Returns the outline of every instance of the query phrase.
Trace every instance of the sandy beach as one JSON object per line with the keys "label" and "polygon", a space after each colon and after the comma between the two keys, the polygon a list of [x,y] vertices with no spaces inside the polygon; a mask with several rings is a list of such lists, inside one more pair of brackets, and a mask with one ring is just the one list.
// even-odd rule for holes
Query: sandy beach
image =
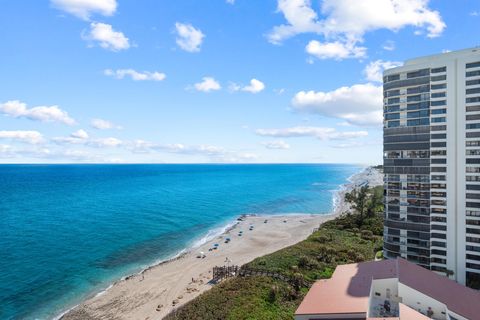
{"label": "sandy beach", "polygon": [[[206,243],[198,248],[193,249],[176,259],[151,267],[139,274],[130,276],[123,280],[117,282],[110,288],[101,294],[87,300],[64,315],[62,319],[86,320],[93,319],[161,319],[171,311],[194,298],[211,287],[211,271],[214,266],[224,266],[227,257],[231,265],[242,265],[258,257],[294,244],[305,239],[322,223],[334,217],[348,209],[343,200],[345,193],[366,183],[372,186],[383,183],[381,174],[376,170],[369,168],[351,177],[349,182],[338,192],[335,213],[328,215],[321,215],[247,216],[221,235]],[[198,258],[199,252],[204,252],[205,258]],[[218,244],[218,249],[210,251],[216,244]],[[231,238],[229,242],[225,243],[226,238]]]}

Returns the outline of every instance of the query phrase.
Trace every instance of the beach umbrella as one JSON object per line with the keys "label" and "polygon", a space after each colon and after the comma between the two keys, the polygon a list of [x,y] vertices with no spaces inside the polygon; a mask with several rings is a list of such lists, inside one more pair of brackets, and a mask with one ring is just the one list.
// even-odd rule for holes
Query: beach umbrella
{"label": "beach umbrella", "polygon": [[215,243],[214,246],[217,247],[220,245],[217,243]]}

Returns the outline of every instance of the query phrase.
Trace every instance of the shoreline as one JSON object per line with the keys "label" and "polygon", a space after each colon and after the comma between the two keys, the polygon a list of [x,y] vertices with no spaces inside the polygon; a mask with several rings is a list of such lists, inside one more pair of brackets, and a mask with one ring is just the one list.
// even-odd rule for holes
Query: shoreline
{"label": "shoreline", "polygon": [[[380,173],[371,167],[367,167],[349,177],[346,183],[341,185],[339,189],[334,192],[332,212],[309,214],[301,213],[279,214],[244,214],[222,226],[211,230],[206,235],[193,240],[191,245],[169,258],[158,261],[136,273],[125,276],[109,285],[106,289],[88,297],[83,301],[58,315],[53,319],[103,319],[110,318],[127,319],[131,318],[142,319],[160,319],[173,310],[194,298],[211,287],[208,283],[208,276],[213,265],[222,265],[222,259],[217,259],[222,255],[208,260],[213,260],[190,269],[190,264],[205,260],[196,258],[195,252],[203,250],[206,255],[214,256],[217,251],[212,254],[208,250],[215,242],[219,243],[220,252],[231,244],[224,245],[223,241],[228,235],[233,239],[235,230],[249,224],[254,224],[257,232],[257,226],[262,227],[262,221],[269,220],[269,226],[275,225],[282,235],[268,240],[261,236],[254,236],[249,240],[262,243],[263,248],[257,248],[254,243],[245,250],[239,245],[230,253],[244,255],[235,264],[241,265],[263,255],[268,254],[303,240],[311,234],[314,228],[318,228],[323,222],[333,219],[349,209],[344,202],[345,194],[355,188],[367,183],[373,186],[383,182]],[[175,280],[169,287],[163,282],[172,280],[164,274],[169,273],[173,278],[182,276],[183,272],[182,268],[189,268],[191,279],[197,281],[183,281],[182,285]],[[123,300],[123,295],[132,291],[136,293]],[[144,281],[158,285],[145,285]],[[183,286],[182,290],[176,290],[178,285]],[[276,245],[272,239],[276,239],[280,243]],[[164,291],[159,287],[163,283]],[[240,239],[237,234],[234,240]]]}

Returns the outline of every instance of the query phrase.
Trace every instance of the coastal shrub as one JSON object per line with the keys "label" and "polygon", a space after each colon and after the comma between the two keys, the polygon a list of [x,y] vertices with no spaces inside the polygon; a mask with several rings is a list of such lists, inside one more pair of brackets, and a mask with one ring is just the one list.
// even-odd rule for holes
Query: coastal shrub
{"label": "coastal shrub", "polygon": [[380,250],[376,253],[375,258],[378,259],[383,259],[383,250]]}
{"label": "coastal shrub", "polygon": [[268,300],[270,303],[274,303],[276,300],[277,296],[279,293],[279,287],[276,285],[272,285],[269,292],[268,299]]}
{"label": "coastal shrub", "polygon": [[302,256],[299,260],[299,267],[301,268],[310,269],[314,269],[318,267],[318,262],[313,258],[305,256]]}
{"label": "coastal shrub", "polygon": [[312,238],[316,241],[320,243],[325,243],[331,240],[327,237],[322,235],[320,236],[314,238]]}
{"label": "coastal shrub", "polygon": [[371,240],[373,238],[373,234],[372,231],[368,230],[362,230],[361,235],[362,239],[367,240]]}
{"label": "coastal shrub", "polygon": [[[281,281],[266,277],[246,277],[244,278],[233,278],[225,281],[204,293],[165,317],[164,320],[212,320],[217,319],[236,320],[259,319],[270,319],[291,320],[295,309],[304,297],[304,293],[295,291],[293,287]],[[275,299],[271,301],[272,288],[276,286],[275,293]]]}
{"label": "coastal shrub", "polygon": [[329,267],[325,267],[320,273],[318,278],[321,279],[327,279],[331,277],[334,271],[334,269]]}

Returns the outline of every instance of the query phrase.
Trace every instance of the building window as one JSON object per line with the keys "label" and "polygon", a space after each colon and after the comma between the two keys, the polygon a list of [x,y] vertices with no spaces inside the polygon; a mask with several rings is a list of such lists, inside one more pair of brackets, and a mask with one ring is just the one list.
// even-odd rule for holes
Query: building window
{"label": "building window", "polygon": [[466,231],[466,232],[471,234],[480,235],[480,229],[471,228],[467,228]]}
{"label": "building window", "polygon": [[468,245],[466,245],[466,249],[467,251],[480,252],[480,247],[476,246]]}
{"label": "building window", "polygon": [[436,118],[432,118],[431,121],[433,123],[439,123],[446,122],[446,117],[438,117]]}
{"label": "building window", "polygon": [[[473,155],[480,155],[480,149],[470,149],[466,150],[466,152],[467,157],[468,156]],[[469,169],[474,169],[472,168],[466,168]],[[479,172],[477,171],[472,171],[475,172]]]}
{"label": "building window", "polygon": [[443,148],[441,147],[446,147],[446,142],[432,142],[431,145],[432,149],[434,147]]}
{"label": "building window", "polygon": [[446,80],[447,76],[446,78],[446,75],[443,75],[439,76],[432,76],[431,79],[432,82],[438,81],[442,81]]}
{"label": "building window", "polygon": [[480,141],[478,140],[476,141],[466,141],[466,147],[479,146],[480,146]]}
{"label": "building window", "polygon": [[431,131],[445,131],[447,127],[446,125],[432,125],[430,128]]}
{"label": "building window", "polygon": [[395,81],[400,79],[400,74],[396,74],[394,75],[390,75],[386,77],[386,82]]}
{"label": "building window", "polygon": [[444,208],[432,208],[431,211],[433,214],[446,214],[447,212],[448,211]]}
{"label": "building window", "polygon": [[466,267],[472,269],[480,270],[480,265],[478,264],[470,263],[466,263]]}
{"label": "building window", "polygon": [[480,120],[480,114],[475,114],[473,115],[466,115],[466,119],[467,121],[476,120]]}
{"label": "building window", "polygon": [[475,208],[480,208],[480,203],[474,202],[466,202],[466,207]]}
{"label": "building window", "polygon": [[429,119],[427,118],[419,118],[421,119],[407,120],[407,126],[416,126],[425,125],[429,125]]}
{"label": "building window", "polygon": [[432,150],[431,153],[432,156],[446,156],[447,154],[446,150]]}
{"label": "building window", "polygon": [[446,67],[440,67],[438,68],[433,68],[431,69],[431,73],[435,73],[446,72]]}
{"label": "building window", "polygon": [[447,112],[447,110],[445,109],[434,109],[430,111],[432,112],[431,113],[432,115],[437,114],[446,114]]}
{"label": "building window", "polygon": [[437,241],[433,241],[432,240],[431,245],[437,247],[446,248],[446,243],[444,242]]}
{"label": "building window", "polygon": [[480,256],[475,255],[471,254],[468,254],[467,253],[466,258],[472,260],[480,261]]}
{"label": "building window", "polygon": [[388,121],[388,127],[399,127],[400,125],[400,121]]}
{"label": "building window", "polygon": [[440,222],[445,223],[447,222],[447,218],[443,217],[431,217],[431,221],[434,222]]}
{"label": "building window", "polygon": [[467,242],[478,243],[480,243],[480,238],[472,237],[467,236],[466,239]]}
{"label": "building window", "polygon": [[480,102],[480,97],[474,97],[470,98],[466,98],[466,103],[471,103]]}
{"label": "building window", "polygon": [[444,83],[442,84],[437,84],[431,85],[431,90],[435,90],[446,89],[446,84]]}
{"label": "building window", "polygon": [[480,92],[480,88],[470,88],[472,89],[467,89],[466,92],[466,94],[479,94]]}
{"label": "building window", "polygon": [[480,70],[478,71],[474,71],[466,72],[466,77],[480,76]]}
{"label": "building window", "polygon": [[446,104],[446,100],[441,100],[437,101],[431,101],[431,106],[445,106]]}
{"label": "building window", "polygon": [[480,79],[476,79],[478,80],[470,80],[466,81],[466,84],[467,86],[472,85],[476,85],[480,84]]}
{"label": "building window", "polygon": [[480,217],[480,211],[471,210],[467,210],[466,213],[467,216],[476,217]]}
{"label": "building window", "polygon": [[480,226],[480,220],[477,220],[467,219],[466,222],[467,226],[468,225]]}
{"label": "building window", "polygon": [[407,79],[419,77],[428,76],[430,73],[430,69],[423,69],[416,71],[407,73]]}
{"label": "building window", "polygon": [[474,62],[470,63],[467,63],[466,65],[466,69],[480,67],[480,62]]}
{"label": "building window", "polygon": [[470,124],[466,124],[466,129],[480,129],[480,123],[472,123]]}
{"label": "building window", "polygon": [[466,112],[476,112],[480,111],[480,105],[476,105],[478,106],[467,106],[466,108]]}
{"label": "building window", "polygon": [[433,238],[440,239],[446,239],[446,234],[438,233],[431,233],[431,237]]}

